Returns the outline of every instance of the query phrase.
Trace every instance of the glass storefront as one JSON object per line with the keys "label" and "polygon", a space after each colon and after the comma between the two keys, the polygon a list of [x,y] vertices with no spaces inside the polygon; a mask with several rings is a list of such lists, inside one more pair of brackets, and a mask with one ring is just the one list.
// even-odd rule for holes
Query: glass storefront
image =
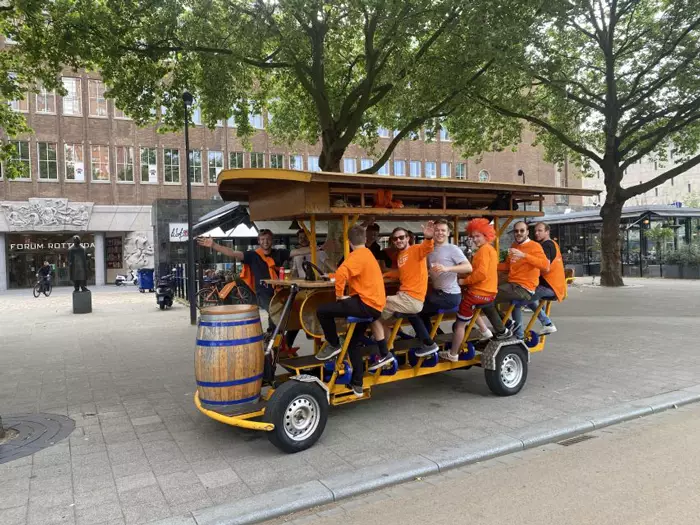
{"label": "glass storefront", "polygon": [[[44,234],[38,233],[24,234],[6,234],[6,250],[7,254],[8,282],[10,288],[32,288],[36,282],[36,273],[45,260],[53,266],[53,281],[55,286],[66,286],[72,284],[69,278],[68,265],[68,250],[72,243],[71,239],[74,234],[67,233],[55,234]],[[94,234],[76,233],[80,236],[82,245],[86,248],[88,276],[88,285],[95,285],[95,255]]]}

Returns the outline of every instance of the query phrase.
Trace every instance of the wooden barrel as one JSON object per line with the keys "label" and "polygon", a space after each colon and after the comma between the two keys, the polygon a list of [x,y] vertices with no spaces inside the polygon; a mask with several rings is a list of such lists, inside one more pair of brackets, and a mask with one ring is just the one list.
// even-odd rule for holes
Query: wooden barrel
{"label": "wooden barrel", "polygon": [[260,397],[264,364],[263,334],[258,307],[249,305],[211,307],[202,310],[198,325],[195,355],[195,374],[200,401],[203,407],[219,412],[244,412],[246,406],[257,402]]}

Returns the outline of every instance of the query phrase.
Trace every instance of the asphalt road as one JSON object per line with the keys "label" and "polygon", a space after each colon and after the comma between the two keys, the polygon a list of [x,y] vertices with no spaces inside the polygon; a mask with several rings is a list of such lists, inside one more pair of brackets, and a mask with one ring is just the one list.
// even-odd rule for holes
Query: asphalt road
{"label": "asphalt road", "polygon": [[555,444],[458,469],[307,512],[272,521],[268,525],[287,523],[295,525],[373,525],[412,524],[451,525],[458,523],[533,525],[649,525],[661,523],[696,525],[700,521],[700,406],[696,404],[591,433],[592,439],[567,446]]}

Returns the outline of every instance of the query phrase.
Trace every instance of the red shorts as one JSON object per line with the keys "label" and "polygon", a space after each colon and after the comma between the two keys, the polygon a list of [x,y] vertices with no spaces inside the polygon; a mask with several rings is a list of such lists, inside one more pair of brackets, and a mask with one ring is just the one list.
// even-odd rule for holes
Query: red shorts
{"label": "red shorts", "polygon": [[457,318],[462,321],[469,321],[473,316],[476,308],[481,305],[493,302],[496,296],[495,295],[489,296],[480,296],[464,291],[457,315]]}

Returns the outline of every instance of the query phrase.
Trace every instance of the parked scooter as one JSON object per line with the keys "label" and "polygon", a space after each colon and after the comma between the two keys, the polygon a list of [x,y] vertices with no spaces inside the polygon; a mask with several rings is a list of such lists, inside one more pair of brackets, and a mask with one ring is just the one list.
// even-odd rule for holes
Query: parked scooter
{"label": "parked scooter", "polygon": [[133,270],[130,270],[128,275],[117,275],[115,279],[115,285],[119,286],[124,285],[134,285],[138,286],[138,280],[137,276]]}
{"label": "parked scooter", "polygon": [[175,275],[173,273],[162,276],[158,280],[156,290],[156,300],[158,305],[161,310],[172,307],[175,291],[174,281]]}

